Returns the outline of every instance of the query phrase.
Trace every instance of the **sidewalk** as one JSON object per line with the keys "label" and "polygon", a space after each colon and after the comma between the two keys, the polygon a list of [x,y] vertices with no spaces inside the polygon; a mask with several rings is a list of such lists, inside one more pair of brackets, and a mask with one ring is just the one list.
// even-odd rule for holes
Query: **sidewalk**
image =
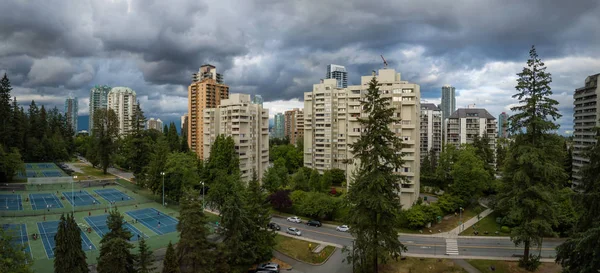
{"label": "sidewalk", "polygon": [[453,229],[453,230],[446,232],[437,234],[438,237],[449,238],[457,238],[460,233],[465,230],[472,226],[480,220],[487,216],[493,212],[493,210],[488,208],[484,211],[480,213],[480,217],[476,216],[468,220],[460,226]]}

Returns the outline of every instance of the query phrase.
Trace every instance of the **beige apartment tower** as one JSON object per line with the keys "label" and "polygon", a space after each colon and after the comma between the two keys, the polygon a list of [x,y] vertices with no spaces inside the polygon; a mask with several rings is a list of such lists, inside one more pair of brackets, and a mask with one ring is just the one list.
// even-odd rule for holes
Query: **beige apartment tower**
{"label": "beige apartment tower", "polygon": [[489,145],[492,151],[496,151],[495,146],[497,134],[497,125],[496,118],[489,113],[486,109],[478,108],[459,108],[448,117],[446,126],[447,144],[451,144],[458,147],[462,144],[471,144],[476,136],[482,137],[486,134],[490,141]]}
{"label": "beige apartment tower", "polygon": [[221,101],[229,97],[229,87],[222,83],[222,76],[216,73],[216,68],[211,65],[203,65],[197,73],[193,75],[193,82],[188,88],[188,115],[187,138],[189,149],[196,153],[200,159],[204,159],[203,130],[204,125],[203,116],[205,109],[214,108],[220,105]]}
{"label": "beige apartment tower", "polygon": [[119,134],[124,135],[128,134],[132,128],[132,118],[134,114],[136,102],[136,92],[128,87],[115,87],[110,90],[107,96],[107,108],[114,110],[117,116],[119,123]]}
{"label": "beige apartment tower", "polygon": [[390,98],[395,111],[394,115],[399,121],[389,125],[391,130],[403,140],[406,165],[396,171],[408,178],[408,183],[402,184],[400,196],[403,207],[409,209],[418,198],[419,194],[420,153],[419,133],[420,123],[420,85],[401,80],[400,74],[393,69],[379,69],[378,75],[366,76],[361,76],[361,85],[349,86],[345,88],[338,88],[336,79],[326,79],[317,84],[313,85],[313,91],[304,93],[305,104],[304,109],[304,166],[316,169],[320,172],[328,169],[337,168],[344,170],[349,182],[352,172],[359,166],[359,162],[354,158],[349,145],[355,142],[360,136],[363,130],[356,119],[367,114],[361,111],[361,100],[366,92],[369,83],[374,76],[378,79],[381,96]]}
{"label": "beige apartment tower", "polygon": [[420,126],[420,156],[421,164],[426,155],[432,154],[436,157],[429,160],[434,160],[438,158],[440,153],[442,150],[442,118],[443,112],[439,107],[432,103],[421,103],[421,108],[420,115],[421,119]]}
{"label": "beige apartment tower", "polygon": [[303,139],[304,131],[304,122],[303,109],[295,108],[291,110],[285,111],[284,124],[284,135],[289,138],[291,144],[296,145],[299,139]]}
{"label": "beige apartment tower", "polygon": [[269,116],[268,109],[263,109],[261,105],[252,103],[250,95],[244,94],[231,94],[229,98],[222,100],[220,105],[216,108],[204,109],[203,157],[207,159],[210,155],[210,149],[216,138],[219,135],[231,136],[235,143],[235,148],[238,153],[240,162],[240,169],[243,181],[249,181],[252,177],[252,171],[256,170],[259,180],[262,179],[264,173],[269,163],[269,137],[268,133],[269,121]]}
{"label": "beige apartment tower", "polygon": [[573,145],[573,156],[572,160],[573,170],[573,187],[576,188],[581,182],[582,177],[580,173],[581,168],[590,163],[589,157],[586,154],[596,142],[596,133],[593,128],[600,126],[598,110],[600,103],[600,74],[595,74],[586,78],[584,87],[577,88],[574,93],[574,122]]}

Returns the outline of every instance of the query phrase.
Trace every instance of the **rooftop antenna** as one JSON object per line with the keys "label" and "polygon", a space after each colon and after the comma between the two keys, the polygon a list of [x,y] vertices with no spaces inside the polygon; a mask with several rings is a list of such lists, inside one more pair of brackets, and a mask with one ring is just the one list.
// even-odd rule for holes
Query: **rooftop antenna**
{"label": "rooftop antenna", "polygon": [[384,65],[384,69],[386,69],[388,65],[388,64],[384,57],[382,56],[384,55],[380,55],[383,61]]}

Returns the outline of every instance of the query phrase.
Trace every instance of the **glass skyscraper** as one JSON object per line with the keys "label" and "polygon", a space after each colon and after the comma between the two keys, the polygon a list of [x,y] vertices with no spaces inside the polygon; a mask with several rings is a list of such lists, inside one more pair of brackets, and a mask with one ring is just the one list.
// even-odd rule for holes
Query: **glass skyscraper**
{"label": "glass skyscraper", "polygon": [[348,84],[348,77],[346,68],[343,66],[332,64],[331,64],[327,66],[327,71],[326,78],[329,79],[336,79],[337,81],[337,87],[340,88],[347,88]]}
{"label": "glass skyscraper", "polygon": [[446,85],[442,87],[442,92],[441,107],[442,111],[443,119],[447,119],[456,109],[455,92],[455,87],[448,85]]}
{"label": "glass skyscraper", "polygon": [[74,134],[76,134],[78,130],[77,121],[78,123],[78,99],[79,98],[75,97],[74,98],[70,96],[70,97],[65,100],[64,112],[68,123],[72,127]]}
{"label": "glass skyscraper", "polygon": [[507,138],[508,136],[508,114],[507,114],[504,112],[503,112],[499,115],[498,122],[498,138]]}
{"label": "glass skyscraper", "polygon": [[98,85],[90,90],[89,111],[89,126],[88,130],[90,135],[93,134],[93,122],[94,112],[98,109],[107,109],[108,101],[108,94],[112,88],[106,85]]}
{"label": "glass skyscraper", "polygon": [[263,99],[261,95],[254,95],[252,99],[252,103],[255,104],[260,105],[262,108],[264,100]]}
{"label": "glass skyscraper", "polygon": [[274,117],[274,128],[272,137],[275,138],[280,138],[280,139],[284,138],[285,121],[285,117],[284,114],[280,113],[276,113]]}

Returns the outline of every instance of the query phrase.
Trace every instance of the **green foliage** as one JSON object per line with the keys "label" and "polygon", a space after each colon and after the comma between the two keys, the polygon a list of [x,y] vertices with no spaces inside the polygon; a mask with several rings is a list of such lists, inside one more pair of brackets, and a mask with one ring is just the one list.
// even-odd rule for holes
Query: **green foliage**
{"label": "green foliage", "polygon": [[152,252],[146,242],[142,235],[139,241],[138,248],[139,252],[137,256],[136,263],[136,267],[137,273],[150,273],[155,271],[156,267],[153,267],[154,257]]}
{"label": "green foliage", "polygon": [[250,249],[252,243],[248,239],[250,232],[251,232],[246,204],[247,203],[245,190],[239,177],[232,176],[229,185],[229,191],[224,201],[224,205],[219,209],[220,213],[223,230],[220,235],[223,235],[223,243],[225,247],[230,254],[227,260],[234,272],[247,268],[253,261],[253,254]]}
{"label": "green foliage", "polygon": [[309,190],[312,191],[320,191],[321,189],[320,176],[319,172],[315,169],[313,169],[310,174],[309,185]]}
{"label": "green foliage", "polygon": [[466,206],[473,202],[476,202],[477,198],[481,193],[485,186],[489,184],[492,178],[489,172],[485,168],[486,164],[476,155],[476,150],[470,146],[466,146],[456,152],[459,154],[456,157],[450,173],[453,179],[449,192],[454,196],[461,200],[459,205]]}
{"label": "green foliage", "polygon": [[510,132],[516,135],[504,163],[503,180],[504,184],[500,189],[497,206],[502,210],[508,213],[507,216],[514,221],[516,225],[511,232],[511,240],[516,244],[525,246],[521,265],[530,265],[530,248],[541,244],[543,236],[554,235],[552,228],[557,224],[557,210],[554,204],[558,188],[567,178],[562,165],[563,154],[562,145],[562,139],[552,132],[559,127],[554,121],[560,117],[556,106],[558,102],[550,98],[552,92],[549,86],[552,80],[543,63],[538,57],[534,47],[532,47],[527,65],[519,75],[516,88],[518,92],[513,97],[519,99],[519,105],[511,108],[516,113],[509,118]]}
{"label": "green foliage", "polygon": [[319,192],[308,192],[294,191],[290,196],[293,203],[294,211],[301,215],[302,215],[317,219],[332,220],[335,213],[339,206],[340,201],[337,198],[329,196],[328,194]]}
{"label": "green foliage", "polygon": [[499,138],[498,140],[497,138],[496,149],[496,162],[497,170],[498,172],[502,170],[507,153],[507,148],[509,144],[506,138]]}
{"label": "green foliage", "polygon": [[[180,234],[180,239],[176,249],[177,260],[182,272],[206,272],[206,268],[210,267],[213,253],[210,250],[215,246],[206,238],[209,234],[207,227],[208,220],[203,210],[202,201],[198,198],[199,192],[192,190],[187,190],[186,195],[182,198],[180,214],[177,229]],[[167,262],[165,259],[165,267]]]}
{"label": "green foliage", "polygon": [[144,168],[145,175],[143,180],[137,181],[141,186],[149,188],[153,193],[162,193],[162,185],[163,177],[160,173],[165,171],[165,167],[169,156],[169,147],[165,137],[161,135],[157,140],[156,144],[150,157],[150,161],[148,165]]}
{"label": "green foliage", "polygon": [[95,151],[97,154],[97,158],[105,174],[107,173],[107,169],[112,162],[113,156],[116,146],[116,139],[118,138],[119,130],[118,126],[119,122],[116,113],[111,109],[97,109],[94,115],[93,127],[93,132]]}
{"label": "green foliage", "polygon": [[494,157],[494,149],[491,148],[490,145],[491,144],[495,146],[495,143],[489,138],[487,134],[483,134],[483,136],[475,135],[473,142],[471,145],[475,150],[475,155],[481,159],[485,163],[484,166],[485,170],[488,171],[490,176],[493,177],[495,174],[495,170],[493,166],[495,158]]}
{"label": "green foliage", "polygon": [[2,144],[0,144],[0,181],[12,181],[13,177],[17,174],[18,171],[25,172],[25,167],[24,163],[21,158],[21,154],[19,152],[17,148],[12,148],[10,152],[6,151]]}
{"label": "green foliage", "polygon": [[328,191],[330,190],[333,183],[333,176],[330,170],[325,170],[323,174],[320,179],[320,187],[321,191]]}
{"label": "green foliage", "polygon": [[401,191],[400,184],[407,179],[393,171],[404,166],[403,153],[397,153],[402,150],[402,143],[400,138],[389,129],[388,125],[398,121],[394,116],[394,108],[390,107],[390,100],[380,97],[377,79],[373,77],[361,105],[367,117],[357,119],[365,132],[351,147],[359,166],[353,176],[353,181],[350,185],[346,204],[352,213],[348,214],[345,223],[352,227],[350,231],[355,238],[353,251],[348,254],[347,261],[354,263],[357,272],[367,272],[376,273],[379,269],[379,263],[386,263],[389,258],[397,259],[406,248],[400,241],[398,236],[399,230],[398,224],[401,210],[401,204],[397,193]]}
{"label": "green foliage", "polygon": [[444,214],[440,208],[435,204],[430,205],[423,204],[413,205],[409,210],[403,211],[403,215],[410,229],[419,229],[425,227],[427,223],[435,223],[438,216],[443,216]]}
{"label": "green foliage", "polygon": [[332,177],[332,185],[337,186],[342,186],[343,183],[346,182],[346,176],[345,171],[337,168],[334,168],[330,170]]}
{"label": "green foliage", "polygon": [[507,226],[502,226],[501,228],[501,232],[504,233],[510,233],[511,229]]}
{"label": "green foliage", "polygon": [[563,147],[563,151],[565,155],[564,162],[563,164],[565,172],[568,176],[568,180],[565,184],[566,187],[570,187],[573,179],[573,164],[572,166],[573,158],[573,148],[568,147],[567,142],[568,141],[565,141]]}
{"label": "green foliage", "polygon": [[275,232],[265,228],[269,223],[271,219],[270,210],[270,205],[267,200],[267,196],[260,186],[256,172],[253,170],[252,180],[248,184],[246,200],[247,200],[246,209],[248,216],[248,234],[246,238],[249,243],[248,253],[252,255],[251,263],[259,263],[271,259],[274,245],[275,245]]}
{"label": "green foliage", "polygon": [[0,272],[30,273],[34,271],[31,270],[31,266],[33,262],[30,255],[25,252],[25,245],[16,245],[12,243],[12,237],[3,230],[2,226],[0,226]]}
{"label": "green foliage", "polygon": [[453,145],[449,144],[450,145],[446,145],[442,152],[440,154],[437,166],[435,171],[436,183],[430,186],[437,186],[442,189],[446,189],[448,185],[453,184],[453,178],[451,175],[452,167],[454,163],[457,160],[458,152],[457,148]]}
{"label": "green foliage", "polygon": [[526,269],[527,270],[532,272],[536,271],[539,266],[541,265],[540,258],[539,256],[534,255],[530,254],[528,258],[529,259],[523,259],[519,260],[519,266]]}
{"label": "green foliage", "polygon": [[181,146],[178,133],[174,122],[170,122],[167,135],[167,141],[168,141],[171,152],[176,152],[180,151],[180,146]]}
{"label": "green foliage", "polygon": [[198,185],[200,180],[197,169],[197,158],[194,154],[188,153],[182,153],[176,152],[168,155],[165,167],[165,194],[171,199],[177,201],[183,196],[185,189],[192,188]]}
{"label": "green foliage", "polygon": [[268,169],[267,170],[262,180],[263,188],[270,192],[273,192],[280,188],[287,186],[288,176],[288,171],[285,166],[285,161],[283,158],[279,158],[274,162],[274,166]]}
{"label": "green foliage", "polygon": [[290,198],[290,192],[287,190],[279,190],[269,195],[268,200],[271,204],[273,208],[280,211],[284,211],[292,207],[292,201]]}
{"label": "green foliage", "polygon": [[292,180],[291,187],[296,190],[306,191],[310,190],[309,189],[308,179],[306,177],[304,168],[300,168],[292,177]]}
{"label": "green foliage", "polygon": [[429,155],[429,154],[430,153],[426,154],[421,163],[420,170],[420,175],[423,177],[430,177],[434,175],[434,169],[431,162]]}
{"label": "green foliage", "polygon": [[169,242],[163,262],[163,268],[162,273],[181,273],[175,251],[171,242]]}
{"label": "green foliage", "polygon": [[269,153],[270,161],[276,161],[282,158],[286,168],[289,173],[293,173],[297,171],[303,164],[303,151],[301,147],[297,147],[291,144],[287,144],[283,145],[271,145]]}
{"label": "green foliage", "polygon": [[122,273],[132,273],[136,272],[135,265],[135,256],[129,252],[134,246],[128,242],[132,235],[130,231],[124,227],[124,218],[115,208],[109,212],[107,219],[107,226],[109,230],[102,238],[100,242],[100,255],[98,259],[98,273],[109,273],[113,272]]}
{"label": "green foliage", "polygon": [[60,220],[55,238],[55,247],[54,251],[55,255],[54,264],[54,272],[66,272],[85,273],[89,272],[86,260],[86,256],[82,248],[82,241],[79,228],[76,223],[72,215],[67,215],[67,218],[62,214]]}
{"label": "green foliage", "polygon": [[4,122],[0,122],[0,144],[8,146],[10,142],[10,133],[12,129],[12,125],[10,122],[6,122],[7,117],[10,117],[12,109],[11,104],[11,95],[10,93],[12,89],[10,81],[5,73],[0,82],[0,115]]}

